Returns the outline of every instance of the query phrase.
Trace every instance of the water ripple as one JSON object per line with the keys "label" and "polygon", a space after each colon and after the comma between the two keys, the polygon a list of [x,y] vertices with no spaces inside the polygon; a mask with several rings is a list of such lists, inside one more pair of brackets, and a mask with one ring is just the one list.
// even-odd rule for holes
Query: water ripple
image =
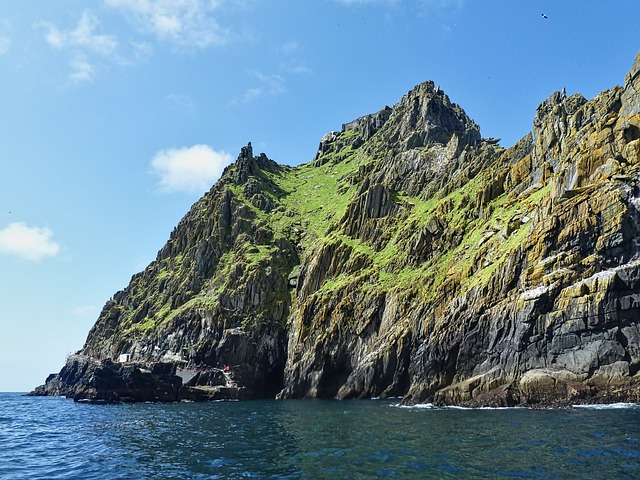
{"label": "water ripple", "polygon": [[640,409],[633,405],[610,408],[578,408],[559,410],[471,410],[428,408],[395,408],[386,401],[279,401],[191,404],[83,405],[59,398],[36,398],[0,393],[0,479],[203,479],[256,478],[265,479],[466,478],[532,478],[536,479],[609,478],[640,478]]}

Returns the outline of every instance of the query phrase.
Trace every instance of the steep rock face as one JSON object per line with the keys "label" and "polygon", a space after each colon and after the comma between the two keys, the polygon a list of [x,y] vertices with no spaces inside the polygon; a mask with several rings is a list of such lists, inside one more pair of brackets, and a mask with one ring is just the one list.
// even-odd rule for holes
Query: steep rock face
{"label": "steep rock face", "polygon": [[[393,107],[343,125],[341,131],[325,135],[312,162],[295,168],[280,166],[263,155],[254,156],[250,143],[216,185],[186,214],[152,264],[106,304],[79,355],[103,366],[126,354],[135,362],[211,371],[229,363],[246,397],[366,397],[405,396],[405,401],[474,405],[555,404],[639,399],[640,369],[640,259],[638,245],[640,230],[640,55],[621,87],[615,87],[591,99],[555,92],[537,108],[532,132],[506,151],[493,139],[482,139],[478,126],[431,81],[417,86]],[[50,378],[39,393],[77,395],[95,377],[70,362],[61,373]],[[208,380],[192,380],[176,388],[213,388]],[[192,399],[214,398],[209,394],[190,390]],[[107,367],[130,379],[129,370]],[[176,380],[157,378],[159,386]]]}
{"label": "steep rock face", "polygon": [[[442,403],[487,404],[529,404],[621,398],[637,399],[638,343],[638,213],[638,141],[632,132],[637,122],[637,60],[624,88],[617,87],[589,101],[577,95],[567,98],[556,92],[540,106],[534,120],[534,132],[508,151],[499,153],[492,143],[467,134],[463,148],[451,148],[452,134],[436,145],[436,152],[449,151],[436,163],[430,147],[395,149],[368,171],[340,226],[345,237],[364,241],[358,247],[373,246],[372,262],[393,275],[413,277],[403,291],[379,289],[384,276],[364,270],[337,289],[299,297],[305,304],[294,317],[296,335],[290,335],[285,389],[280,396],[335,395],[339,397],[390,395],[402,390],[408,402],[431,400]],[[421,212],[407,193],[438,201],[434,210]],[[413,191],[411,180],[418,176],[421,191]],[[394,209],[387,202],[395,194]],[[424,267],[423,275],[410,269]],[[440,167],[447,175],[436,175]],[[390,262],[383,259],[393,251]],[[380,321],[391,315],[392,322]]]}
{"label": "steep rock face", "polygon": [[298,263],[296,249],[287,238],[274,238],[273,232],[258,217],[257,212],[267,213],[273,208],[267,192],[276,186],[255,174],[265,171],[277,172],[284,169],[262,155],[254,157],[250,144],[243,149],[235,165],[227,169],[218,183],[196,204],[175,229],[153,263],[143,272],[134,276],[129,286],[108,301],[90,333],[81,354],[98,359],[116,360],[120,354],[129,354],[132,361],[151,362],[173,362],[179,365],[207,367],[220,367],[227,364],[236,366],[234,375],[248,386],[247,395],[275,394],[281,382],[283,366],[286,358],[284,328],[290,304],[287,276],[292,266]]}
{"label": "steep rock face", "polygon": [[[529,403],[583,399],[592,395],[606,397],[619,390],[633,400],[638,398],[636,374],[638,370],[638,284],[638,216],[637,212],[639,144],[623,132],[639,120],[636,114],[620,114],[635,111],[640,97],[628,93],[637,90],[636,81],[603,93],[589,102],[578,96],[565,99],[557,92],[540,106],[534,122],[534,141],[532,153],[511,166],[510,178],[515,167],[526,166],[521,189],[548,189],[548,194],[539,200],[538,207],[526,213],[528,220],[527,236],[516,250],[519,273],[513,289],[500,288],[512,267],[503,272],[500,265],[479,298],[465,297],[463,330],[447,339],[447,343],[458,352],[452,385],[435,392],[435,400],[443,403],[485,401],[489,391],[507,392],[505,402]],[[430,377],[439,367],[429,341],[423,343],[413,377]],[[428,383],[415,383],[409,393],[419,400],[432,395],[435,386]],[[455,315],[460,311],[459,300],[444,310],[443,316]]]}

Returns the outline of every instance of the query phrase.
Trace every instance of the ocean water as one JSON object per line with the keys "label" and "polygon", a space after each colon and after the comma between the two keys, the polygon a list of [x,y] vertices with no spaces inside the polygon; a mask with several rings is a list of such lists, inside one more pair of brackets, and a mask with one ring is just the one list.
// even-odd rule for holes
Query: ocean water
{"label": "ocean water", "polygon": [[491,409],[468,410],[451,408],[399,407],[397,401],[257,401],[202,403],[98,405],[80,404],[61,398],[26,397],[19,394],[0,394],[0,479],[311,479],[430,478],[481,479],[509,478],[554,479],[640,479],[640,406],[622,405],[604,408],[571,408],[559,410]]}

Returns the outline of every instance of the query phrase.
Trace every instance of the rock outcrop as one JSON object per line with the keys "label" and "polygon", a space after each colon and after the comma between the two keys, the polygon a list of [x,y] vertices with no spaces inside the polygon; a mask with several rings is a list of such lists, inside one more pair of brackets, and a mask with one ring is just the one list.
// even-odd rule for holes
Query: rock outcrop
{"label": "rock outcrop", "polygon": [[29,395],[36,396],[45,396],[49,395],[66,396],[80,402],[102,403],[125,402],[141,402],[160,401],[164,402],[222,400],[236,400],[242,398],[244,390],[237,385],[230,372],[219,369],[208,368],[196,370],[179,368],[174,362],[151,362],[147,363],[133,362],[114,362],[108,359],[103,361],[82,355],[72,355],[59,374],[52,374],[43,386],[37,388]]}
{"label": "rock outcrop", "polygon": [[[532,132],[507,150],[494,139],[482,139],[479,127],[431,81],[415,87],[395,106],[358,119],[323,137],[313,162],[293,168],[278,165],[263,154],[254,157],[250,143],[211,190],[190,209],[153,262],[105,305],[82,350],[35,392],[39,394],[64,394],[79,399],[134,401],[225,398],[374,397],[404,396],[404,402],[470,405],[558,405],[589,402],[640,401],[640,54],[622,86],[614,87],[591,99],[555,92],[537,108]],[[176,374],[179,370],[216,372],[225,364],[233,365],[237,387],[217,384],[213,372],[186,380]],[[129,355],[133,363],[116,363],[121,354]]]}

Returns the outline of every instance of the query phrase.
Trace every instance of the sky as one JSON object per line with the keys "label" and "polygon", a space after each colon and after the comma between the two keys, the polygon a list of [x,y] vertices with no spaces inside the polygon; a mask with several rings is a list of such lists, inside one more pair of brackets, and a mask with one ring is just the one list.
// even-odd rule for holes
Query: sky
{"label": "sky", "polygon": [[63,366],[67,355],[80,349],[106,301],[152,261],[180,219],[248,142],[281,164],[298,165],[312,160],[322,135],[356,118],[394,104],[417,83],[432,79],[479,124],[483,137],[499,137],[507,148],[531,130],[536,107],[555,91],[563,89],[589,97],[622,83],[640,47],[640,1],[634,0],[334,0],[31,0],[0,4],[0,391],[29,391]]}

